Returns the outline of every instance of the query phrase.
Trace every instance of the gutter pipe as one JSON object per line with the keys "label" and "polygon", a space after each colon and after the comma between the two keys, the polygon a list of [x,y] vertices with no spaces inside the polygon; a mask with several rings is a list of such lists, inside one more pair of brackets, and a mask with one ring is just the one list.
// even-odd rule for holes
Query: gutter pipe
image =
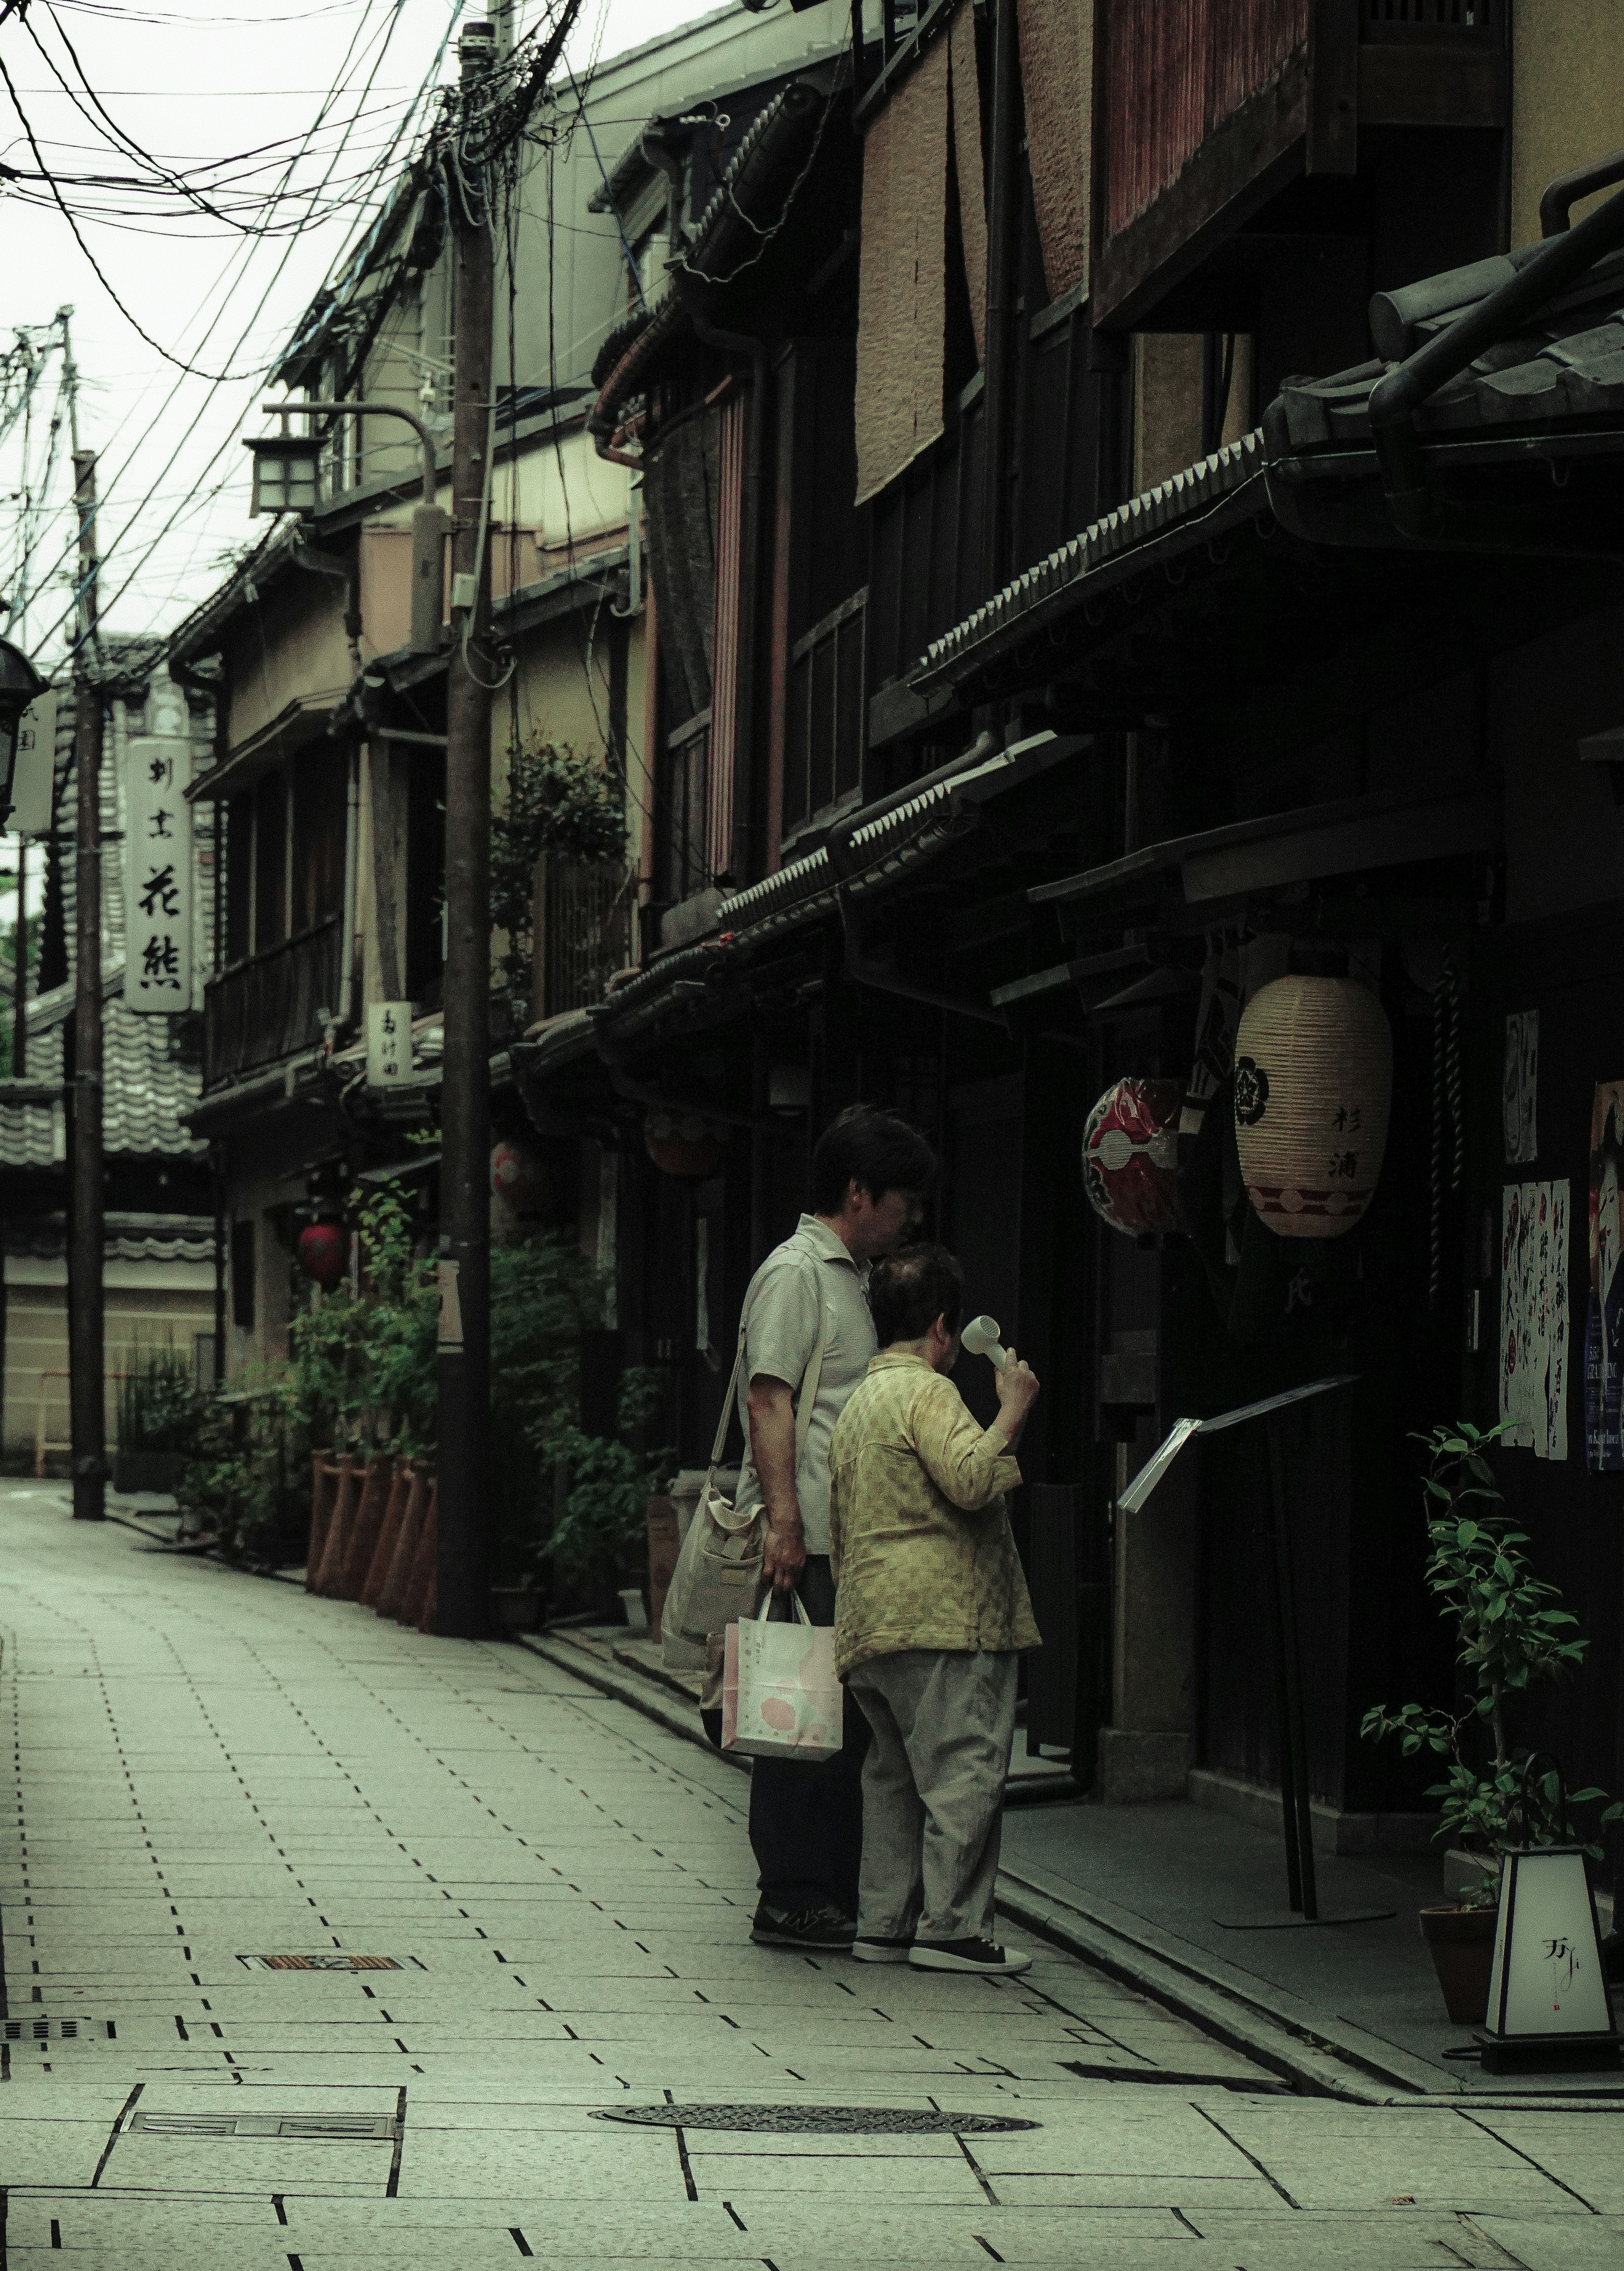
{"label": "gutter pipe", "polygon": [[1445,513],[1416,428],[1416,413],[1434,394],[1535,313],[1556,292],[1584,272],[1600,256],[1624,243],[1624,193],[1619,194],[1568,229],[1544,242],[1520,271],[1378,382],[1369,398],[1367,414],[1389,510],[1400,532],[1420,543],[1436,542],[1444,532]]}

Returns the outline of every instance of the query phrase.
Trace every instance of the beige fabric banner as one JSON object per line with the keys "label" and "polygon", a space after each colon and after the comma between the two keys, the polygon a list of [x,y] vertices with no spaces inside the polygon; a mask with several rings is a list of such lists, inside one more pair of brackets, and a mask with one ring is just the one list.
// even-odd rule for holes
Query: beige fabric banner
{"label": "beige fabric banner", "polygon": [[974,10],[966,1],[954,19],[950,34],[951,108],[960,228],[978,364],[985,364],[988,243]]}
{"label": "beige fabric banner", "polygon": [[1089,279],[1094,0],[1017,0],[1027,140],[1036,213],[1049,297],[1054,301]]}
{"label": "beige fabric banner", "polygon": [[855,402],[858,504],[868,502],[942,434],[946,307],[946,190],[949,112],[949,41],[938,39],[875,120],[865,140]]}

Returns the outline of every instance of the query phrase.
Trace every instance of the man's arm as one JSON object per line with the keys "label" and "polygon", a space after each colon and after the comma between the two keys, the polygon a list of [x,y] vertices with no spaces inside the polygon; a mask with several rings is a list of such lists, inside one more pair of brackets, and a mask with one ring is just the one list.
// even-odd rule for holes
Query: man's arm
{"label": "man's arm", "polygon": [[802,1521],[796,1489],[797,1444],[793,1391],[786,1382],[770,1374],[757,1374],[751,1377],[747,1403],[751,1458],[761,1485],[766,1514],[764,1574],[778,1591],[790,1591],[807,1559]]}

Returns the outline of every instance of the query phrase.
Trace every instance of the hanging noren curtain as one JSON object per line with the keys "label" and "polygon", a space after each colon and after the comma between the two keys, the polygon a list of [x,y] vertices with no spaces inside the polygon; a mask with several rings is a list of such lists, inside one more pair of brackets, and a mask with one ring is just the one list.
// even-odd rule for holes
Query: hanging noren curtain
{"label": "hanging noren curtain", "polygon": [[950,79],[948,41],[938,39],[876,118],[865,141],[855,406],[858,504],[871,499],[941,435],[946,325],[946,208]]}
{"label": "hanging noren curtain", "polygon": [[1094,0],[1017,0],[1027,139],[1034,203],[1047,290],[1052,302],[1079,286],[1086,292],[1089,279]]}

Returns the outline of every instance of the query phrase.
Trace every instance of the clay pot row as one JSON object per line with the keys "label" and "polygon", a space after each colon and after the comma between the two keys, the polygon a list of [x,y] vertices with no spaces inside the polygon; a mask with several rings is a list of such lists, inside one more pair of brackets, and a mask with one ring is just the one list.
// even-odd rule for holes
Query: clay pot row
{"label": "clay pot row", "polygon": [[306,1576],[307,1590],[324,1597],[355,1601],[421,1631],[432,1630],[436,1593],[437,1480],[422,1457],[376,1456],[363,1463],[354,1455],[317,1451],[313,1457],[312,1515]]}

